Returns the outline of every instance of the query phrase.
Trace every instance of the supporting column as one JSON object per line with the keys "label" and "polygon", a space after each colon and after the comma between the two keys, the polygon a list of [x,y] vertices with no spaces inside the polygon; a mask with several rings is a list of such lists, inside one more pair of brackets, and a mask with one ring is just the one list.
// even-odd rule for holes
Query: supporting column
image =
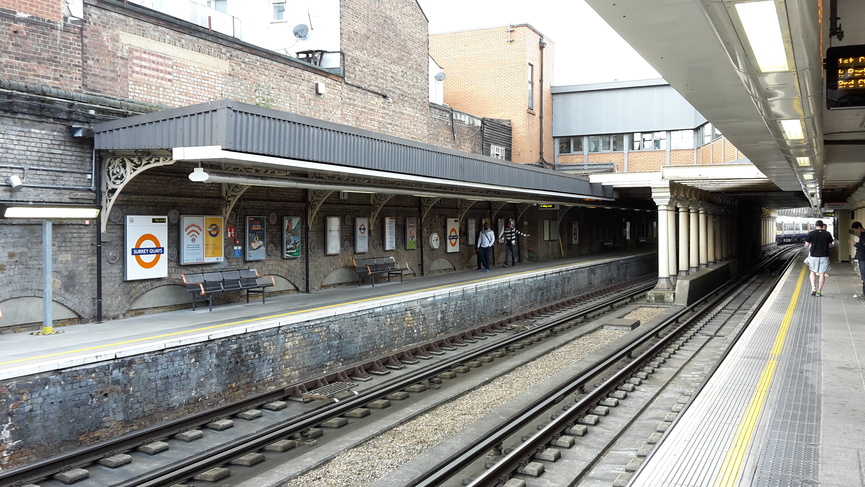
{"label": "supporting column", "polygon": [[679,225],[678,232],[679,236],[678,274],[679,279],[688,275],[689,255],[689,244],[688,240],[689,236],[689,215],[687,202],[679,202],[677,207],[679,220]]}
{"label": "supporting column", "polygon": [[701,205],[699,208],[699,267],[702,269],[708,267],[707,254],[708,249],[707,230],[707,226],[706,209]]}
{"label": "supporting column", "polygon": [[677,245],[676,222],[676,206],[675,202],[671,200],[667,214],[668,216],[668,274],[671,284],[675,287],[677,271]]}
{"label": "supporting column", "polygon": [[707,209],[706,220],[706,228],[707,254],[706,259],[707,265],[713,265],[716,259],[715,246],[715,219],[714,210],[708,211]]}
{"label": "supporting column", "polygon": [[715,245],[715,262],[719,262],[723,261],[725,256],[723,254],[722,247],[723,239],[724,241],[722,226],[722,216],[719,210],[715,217],[715,234],[714,232],[715,238],[714,237]]}
{"label": "supporting column", "polygon": [[688,246],[689,250],[689,274],[693,274],[697,272],[699,267],[699,224],[698,213],[699,207],[696,201],[692,201],[689,205],[689,242]]}
{"label": "supporting column", "polygon": [[671,215],[674,211],[669,186],[652,187],[652,197],[658,208],[658,245],[657,249],[658,261],[658,281],[654,289],[647,293],[647,301],[656,302],[673,303],[675,299],[675,290],[670,278],[670,246],[675,247],[674,242],[670,242],[671,233],[670,229]]}

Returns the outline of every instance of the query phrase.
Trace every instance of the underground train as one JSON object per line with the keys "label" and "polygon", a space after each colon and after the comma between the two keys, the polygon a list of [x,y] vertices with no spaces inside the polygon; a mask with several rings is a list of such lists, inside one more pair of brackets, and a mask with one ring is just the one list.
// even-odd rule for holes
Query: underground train
{"label": "underground train", "polygon": [[[776,221],[776,244],[800,243],[805,241],[805,237],[808,233],[816,228],[815,223],[818,219],[816,218],[794,217],[779,217]],[[822,220],[829,226],[831,231],[832,222],[828,219]]]}

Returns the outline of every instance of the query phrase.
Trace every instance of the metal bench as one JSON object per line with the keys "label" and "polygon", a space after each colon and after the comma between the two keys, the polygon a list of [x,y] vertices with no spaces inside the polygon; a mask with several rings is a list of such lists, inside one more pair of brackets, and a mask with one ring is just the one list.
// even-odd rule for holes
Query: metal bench
{"label": "metal bench", "polygon": [[386,275],[389,283],[391,276],[399,275],[401,283],[403,280],[403,274],[406,269],[401,268],[396,262],[393,256],[377,258],[354,259],[355,269],[360,278],[359,286],[369,279],[373,287],[375,284],[375,275]]}
{"label": "metal bench", "polygon": [[180,274],[186,289],[192,295],[192,309],[195,310],[197,302],[207,302],[209,310],[212,311],[213,296],[218,293],[234,291],[246,291],[246,300],[248,304],[250,293],[259,293],[262,297],[262,303],[266,302],[266,289],[275,285],[275,279],[271,276],[260,276],[256,269],[244,269],[240,270],[230,270],[191,274]]}

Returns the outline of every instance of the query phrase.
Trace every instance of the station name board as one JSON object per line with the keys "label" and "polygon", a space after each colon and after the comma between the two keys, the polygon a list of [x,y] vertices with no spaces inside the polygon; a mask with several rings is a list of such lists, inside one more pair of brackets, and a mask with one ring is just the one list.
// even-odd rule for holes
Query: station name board
{"label": "station name board", "polygon": [[857,108],[865,106],[865,45],[833,47],[827,50],[826,63],[826,87],[827,109]]}

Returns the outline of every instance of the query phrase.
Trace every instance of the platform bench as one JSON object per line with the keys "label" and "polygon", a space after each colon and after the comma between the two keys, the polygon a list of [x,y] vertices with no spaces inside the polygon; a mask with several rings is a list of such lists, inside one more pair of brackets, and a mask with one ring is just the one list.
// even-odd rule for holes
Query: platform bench
{"label": "platform bench", "polygon": [[196,302],[207,302],[209,310],[212,311],[212,302],[214,294],[233,291],[245,291],[247,304],[251,294],[260,293],[262,297],[262,303],[266,302],[266,289],[276,285],[273,276],[260,276],[256,269],[241,269],[192,274],[180,274],[187,292],[192,296],[192,309],[196,310]]}
{"label": "platform bench", "polygon": [[375,283],[375,276],[379,275],[382,276],[386,275],[389,283],[391,276],[399,276],[402,283],[403,279],[403,274],[409,267],[402,268],[398,265],[393,256],[377,258],[354,259],[355,269],[360,278],[359,286],[369,279],[373,287]]}

